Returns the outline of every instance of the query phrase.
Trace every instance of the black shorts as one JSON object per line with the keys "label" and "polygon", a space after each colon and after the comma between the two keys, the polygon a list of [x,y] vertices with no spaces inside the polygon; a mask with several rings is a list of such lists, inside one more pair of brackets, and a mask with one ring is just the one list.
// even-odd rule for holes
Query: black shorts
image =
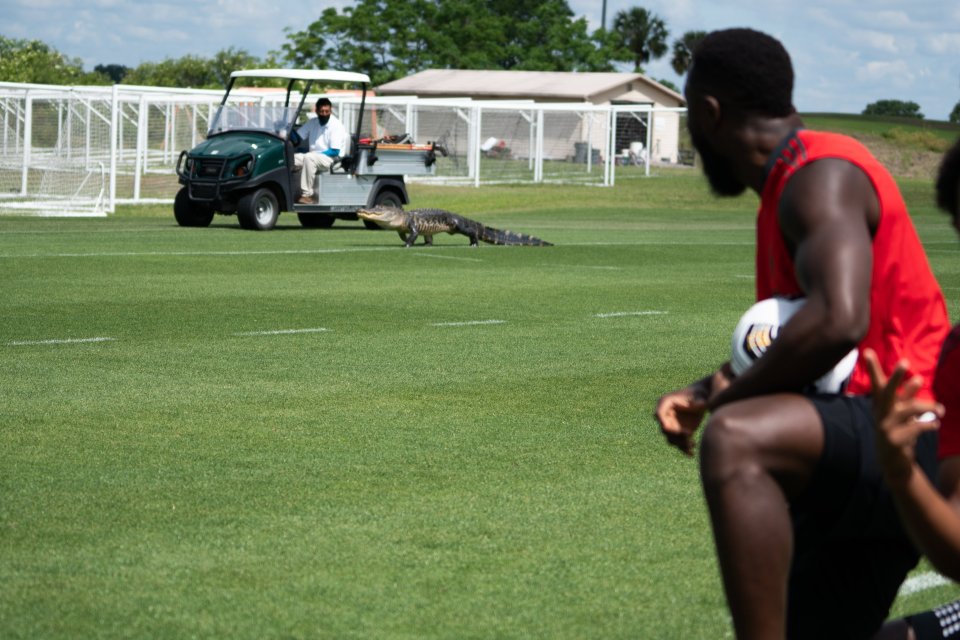
{"label": "black shorts", "polygon": [[[918,563],[919,555],[900,523],[892,498],[883,481],[876,457],[871,402],[869,398],[825,395],[810,397],[822,419],[824,434],[824,449],[810,485],[802,496],[791,504],[795,541],[788,600],[788,638],[870,638],[883,623],[906,575]],[[936,432],[926,432],[917,445],[917,461],[932,480],[936,475]]]}

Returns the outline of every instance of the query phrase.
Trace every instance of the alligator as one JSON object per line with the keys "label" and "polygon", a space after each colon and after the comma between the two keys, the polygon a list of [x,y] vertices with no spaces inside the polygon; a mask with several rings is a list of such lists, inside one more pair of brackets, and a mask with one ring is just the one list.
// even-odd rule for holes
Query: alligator
{"label": "alligator", "polygon": [[376,223],[382,228],[396,230],[407,247],[411,247],[419,236],[423,236],[425,245],[432,245],[433,235],[440,233],[459,234],[470,237],[470,246],[478,246],[478,240],[497,245],[553,246],[551,243],[529,235],[491,228],[475,221],[442,209],[426,208],[414,209],[406,211],[399,208],[379,205],[372,207],[362,208],[357,211],[358,218]]}

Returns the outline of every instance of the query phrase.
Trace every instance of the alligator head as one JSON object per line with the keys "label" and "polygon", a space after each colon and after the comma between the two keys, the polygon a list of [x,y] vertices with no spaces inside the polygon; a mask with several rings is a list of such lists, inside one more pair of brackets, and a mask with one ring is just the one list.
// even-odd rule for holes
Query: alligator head
{"label": "alligator head", "polygon": [[397,229],[406,228],[407,222],[405,214],[403,210],[398,208],[380,205],[372,207],[365,207],[357,210],[357,215],[360,219],[372,221],[384,229]]}

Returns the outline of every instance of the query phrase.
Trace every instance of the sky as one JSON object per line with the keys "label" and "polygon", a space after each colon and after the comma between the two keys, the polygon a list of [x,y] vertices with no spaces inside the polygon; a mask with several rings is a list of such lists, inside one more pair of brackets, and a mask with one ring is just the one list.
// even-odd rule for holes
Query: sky
{"label": "sky", "polygon": [[[611,26],[616,12],[642,6],[665,20],[671,42],[689,30],[710,30],[732,27],[752,27],[781,39],[793,59],[796,75],[794,102],[800,112],[860,113],[868,103],[886,98],[917,102],[926,118],[945,121],[960,98],[960,1],[948,0],[606,0],[607,27]],[[354,3],[341,0],[156,0],[1,0],[4,18],[0,25],[0,34],[7,38],[41,40],[71,58],[80,58],[88,71],[98,64],[121,64],[129,67],[190,55],[211,57],[218,51],[232,47],[261,58],[287,41],[287,30],[302,31],[328,6],[340,9]],[[591,32],[601,25],[603,0],[567,0],[576,17],[586,17]],[[682,88],[683,80],[670,69],[669,55],[646,66],[645,73],[655,79],[667,79]],[[632,71],[627,64],[619,70]]]}

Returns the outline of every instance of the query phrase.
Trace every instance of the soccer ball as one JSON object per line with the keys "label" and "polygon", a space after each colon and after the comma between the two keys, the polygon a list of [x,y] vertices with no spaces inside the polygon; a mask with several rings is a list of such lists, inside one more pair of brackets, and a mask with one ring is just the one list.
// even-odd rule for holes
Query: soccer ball
{"label": "soccer ball", "polygon": [[[731,346],[731,368],[734,374],[738,375],[747,369],[766,352],[777,337],[780,328],[806,301],[802,298],[791,299],[779,297],[773,297],[758,302],[749,308],[739,320],[732,337]],[[858,349],[853,349],[830,371],[813,383],[812,390],[819,393],[842,393],[852,373],[858,358]]]}

